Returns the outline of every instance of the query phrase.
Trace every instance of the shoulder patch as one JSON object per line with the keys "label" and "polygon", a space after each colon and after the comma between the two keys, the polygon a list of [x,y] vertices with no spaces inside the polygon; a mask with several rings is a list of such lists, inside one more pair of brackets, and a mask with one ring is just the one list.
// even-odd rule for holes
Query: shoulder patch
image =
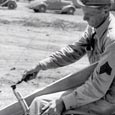
{"label": "shoulder patch", "polygon": [[110,66],[108,62],[107,62],[100,67],[100,71],[99,74],[101,74],[105,73],[109,75],[111,75],[112,68]]}

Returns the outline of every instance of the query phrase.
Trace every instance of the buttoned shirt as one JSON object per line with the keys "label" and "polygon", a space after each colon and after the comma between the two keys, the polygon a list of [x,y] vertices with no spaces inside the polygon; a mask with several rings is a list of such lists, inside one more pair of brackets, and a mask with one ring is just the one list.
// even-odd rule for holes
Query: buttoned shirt
{"label": "buttoned shirt", "polygon": [[81,106],[91,103],[100,99],[104,97],[107,100],[111,103],[115,103],[115,102],[111,101],[114,99],[115,101],[115,92],[114,87],[115,89],[115,82],[114,84],[115,78],[114,80],[115,74],[115,20],[114,16],[110,13],[110,14],[103,24],[99,27],[96,29],[88,25],[83,35],[79,41],[67,46],[59,51],[58,51],[50,56],[50,57],[40,62],[41,65],[44,70],[46,69],[53,68],[61,67],[72,63],[78,60],[86,54],[87,54],[88,58],[90,63],[99,62],[97,66],[94,71],[89,78],[84,84],[77,88],[70,94],[67,95],[62,98],[64,102],[65,106],[67,110]]}

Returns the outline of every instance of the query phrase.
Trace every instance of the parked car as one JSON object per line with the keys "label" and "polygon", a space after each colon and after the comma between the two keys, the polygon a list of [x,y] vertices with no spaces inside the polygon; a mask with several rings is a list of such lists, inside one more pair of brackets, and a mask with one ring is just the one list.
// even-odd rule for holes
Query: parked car
{"label": "parked car", "polygon": [[111,2],[111,10],[114,11],[115,11],[115,0],[111,0],[112,4]]}
{"label": "parked car", "polygon": [[80,8],[81,7],[77,2],[77,0],[67,0],[65,1],[69,1],[73,2],[73,3],[76,8]]}
{"label": "parked car", "polygon": [[36,12],[46,12],[46,10],[50,10],[59,11],[61,13],[74,14],[75,10],[76,10],[74,5],[73,2],[69,1],[61,0],[46,0],[44,1],[34,1],[29,4],[28,8],[33,9],[35,13]]}
{"label": "parked car", "polygon": [[0,6],[3,7],[8,7],[8,9],[14,9],[18,6],[17,5],[15,0],[0,0]]}

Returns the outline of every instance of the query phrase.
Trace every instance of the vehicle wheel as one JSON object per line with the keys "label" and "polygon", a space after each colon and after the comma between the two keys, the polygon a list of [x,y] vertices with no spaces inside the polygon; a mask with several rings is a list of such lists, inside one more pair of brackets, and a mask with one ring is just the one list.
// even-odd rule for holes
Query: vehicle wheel
{"label": "vehicle wheel", "polygon": [[16,2],[14,1],[9,1],[8,4],[8,9],[15,9],[17,6]]}
{"label": "vehicle wheel", "polygon": [[46,12],[46,6],[40,6],[39,9],[40,12]]}
{"label": "vehicle wheel", "polygon": [[69,8],[68,12],[66,13],[73,15],[75,11],[73,8]]}
{"label": "vehicle wheel", "polygon": [[35,13],[39,12],[39,9],[33,9]]}

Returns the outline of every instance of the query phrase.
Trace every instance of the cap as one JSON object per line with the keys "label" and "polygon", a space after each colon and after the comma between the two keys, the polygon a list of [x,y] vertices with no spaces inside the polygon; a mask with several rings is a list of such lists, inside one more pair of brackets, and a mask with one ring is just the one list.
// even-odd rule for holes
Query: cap
{"label": "cap", "polygon": [[111,0],[77,0],[77,3],[81,6],[86,6],[93,7],[97,7],[105,5],[107,5],[111,4]]}

